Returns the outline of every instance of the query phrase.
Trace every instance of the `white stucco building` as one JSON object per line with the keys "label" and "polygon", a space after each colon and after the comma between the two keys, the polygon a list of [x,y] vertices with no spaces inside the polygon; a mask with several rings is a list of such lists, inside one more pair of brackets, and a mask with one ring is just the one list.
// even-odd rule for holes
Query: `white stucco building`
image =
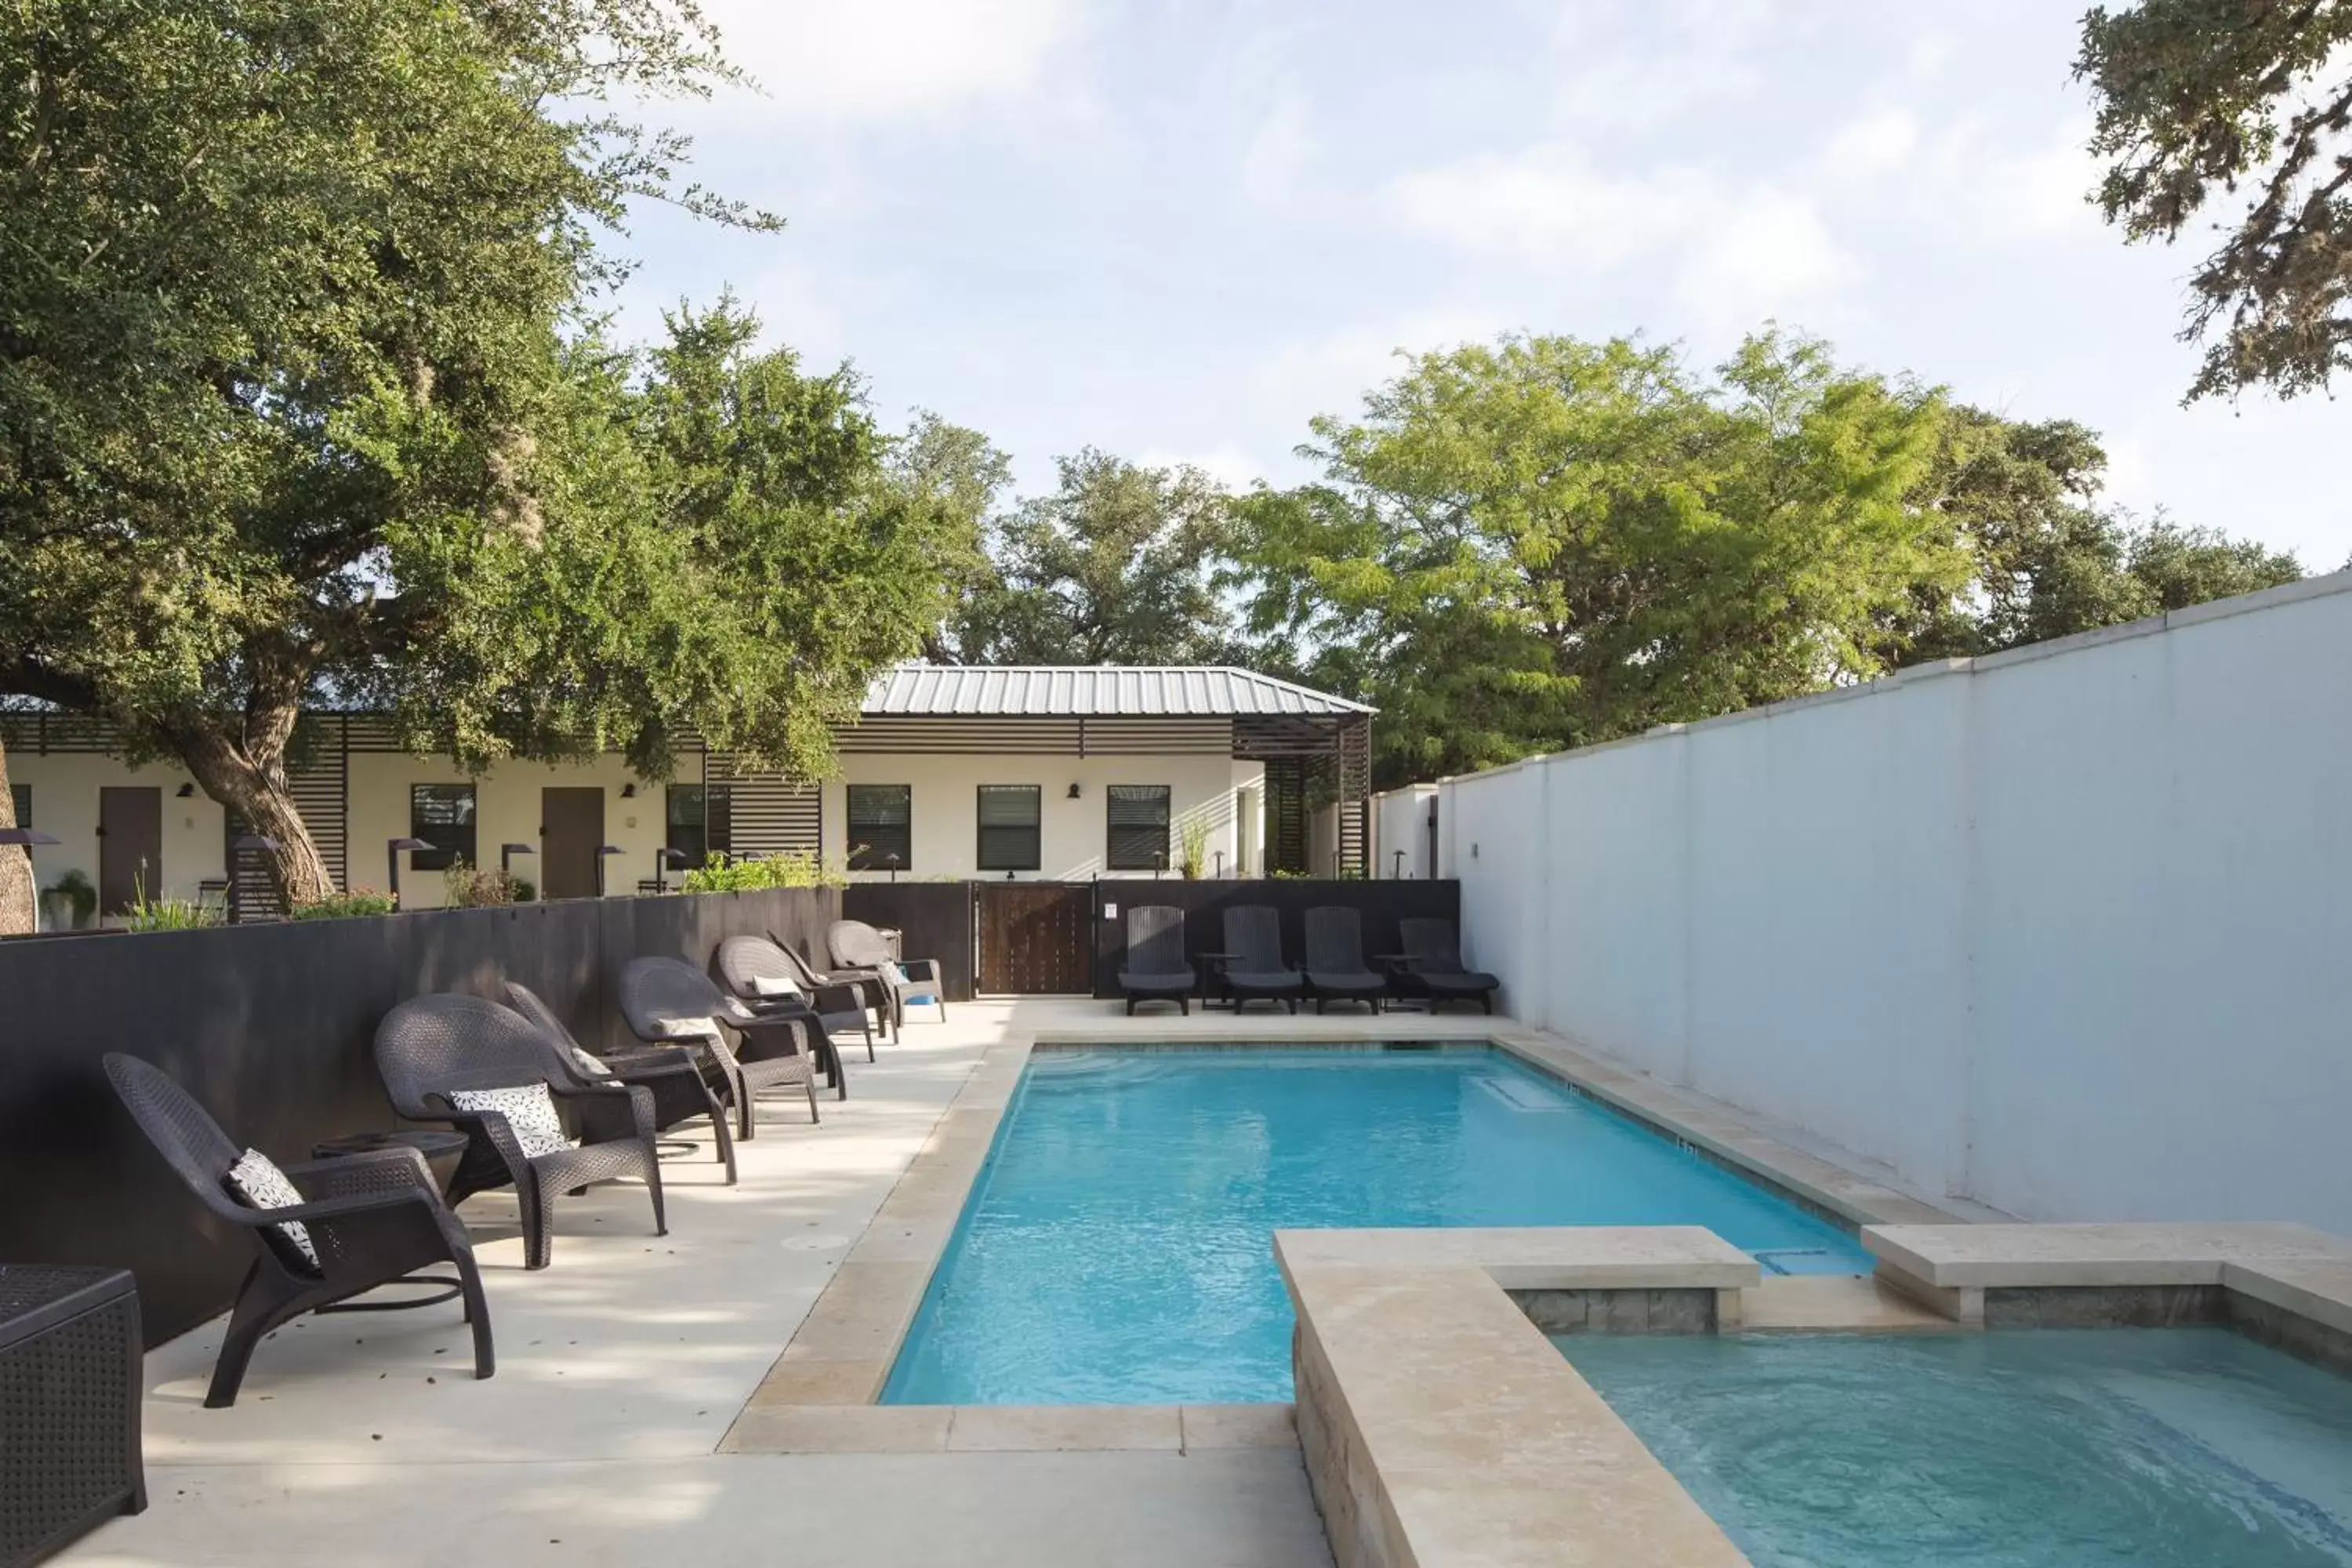
{"label": "white stucco building", "polygon": [[[811,851],[858,878],[1076,879],[1177,867],[1188,827],[1197,827],[1212,874],[1307,868],[1309,793],[1342,799],[1339,859],[1361,868],[1368,852],[1369,708],[1270,677],[1223,667],[908,667],[888,670],[872,685],[860,722],[839,734],[836,775],[814,784],[754,773],[689,741],[669,779],[637,778],[617,754],[574,765],[509,762],[470,776],[447,759],[403,752],[383,720],[367,713],[320,711],[306,716],[293,788],[307,825],[342,887],[385,887],[389,843],[414,837],[435,847],[401,853],[403,902],[413,908],[440,904],[449,859],[492,867],[506,859],[548,898],[593,895],[632,892],[653,879],[665,848],[698,864],[709,852]],[[74,714],[0,714],[20,819],[61,840],[33,851],[40,887],[80,868],[117,910],[136,882],[149,897],[194,898],[225,887],[232,857],[228,815],[175,764],[121,763],[102,725]]]}

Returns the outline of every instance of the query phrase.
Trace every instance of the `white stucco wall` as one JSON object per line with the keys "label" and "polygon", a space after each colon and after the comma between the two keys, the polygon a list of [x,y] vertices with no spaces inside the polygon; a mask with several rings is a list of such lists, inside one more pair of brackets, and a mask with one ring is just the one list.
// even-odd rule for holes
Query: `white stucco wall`
{"label": "white stucco wall", "polygon": [[[348,875],[351,885],[384,889],[386,879],[386,844],[411,831],[411,792],[413,784],[473,783],[477,790],[477,860],[495,868],[501,842],[540,843],[541,790],[548,787],[601,787],[604,793],[604,842],[624,850],[605,866],[607,892],[631,894],[640,879],[654,877],[656,853],[667,843],[665,786],[638,781],[616,754],[584,763],[503,763],[472,779],[448,759],[357,752],[350,758],[348,780]],[[404,907],[440,908],[446,900],[446,879],[440,871],[410,871],[404,855],[401,888]],[[536,855],[514,857],[514,875],[543,887],[543,877]],[[621,791],[634,783],[638,794],[625,799]],[[699,780],[698,763],[688,767],[686,776]]]}
{"label": "white stucco wall", "polygon": [[34,826],[62,840],[58,845],[35,847],[32,851],[37,886],[45,889],[69,869],[82,869],[94,887],[100,884],[100,790],[110,786],[154,786],[160,793],[161,876],[147,879],[150,897],[194,899],[201,881],[225,876],[225,819],[222,808],[198,790],[184,800],[175,792],[192,781],[184,770],[163,762],[132,768],[103,754],[69,752],[44,754],[21,747],[8,752],[10,782],[31,786]]}
{"label": "white stucco wall", "polygon": [[1504,975],[1510,1009],[1657,1075],[1810,1130],[1931,1190],[1963,1195],[2032,1218],[2290,1218],[2352,1234],[2352,574],[2340,574],[2138,625],[1446,783],[1440,808],[1444,865],[1464,880],[1465,941],[1477,963]]}
{"label": "white stucco wall", "polygon": [[[977,870],[978,786],[985,784],[1035,784],[1041,791],[1041,868],[1020,879],[1079,879],[1105,874],[1108,784],[1167,785],[1171,791],[1171,870],[1176,868],[1182,823],[1197,819],[1206,826],[1208,864],[1213,873],[1220,852],[1228,875],[1234,873],[1244,845],[1237,825],[1236,791],[1256,788],[1264,766],[1219,755],[1069,756],[965,756],[935,754],[847,753],[840,757],[840,774],[824,784],[824,858],[832,863],[845,855],[846,785],[852,783],[910,784],[914,866],[901,875],[927,878],[1003,877]],[[1067,798],[1073,782],[1081,786],[1078,799]],[[887,879],[887,872],[860,874]]]}
{"label": "white stucco wall", "polygon": [[[1373,840],[1372,874],[1377,879],[1430,879],[1434,874],[1428,827],[1428,810],[1440,793],[1437,785],[1419,783],[1373,795],[1370,802]],[[1396,852],[1404,852],[1401,862]]]}

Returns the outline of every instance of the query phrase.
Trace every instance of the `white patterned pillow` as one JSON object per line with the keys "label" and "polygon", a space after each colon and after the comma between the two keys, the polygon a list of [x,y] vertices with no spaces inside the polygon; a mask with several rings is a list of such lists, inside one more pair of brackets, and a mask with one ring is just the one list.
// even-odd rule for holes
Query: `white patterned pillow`
{"label": "white patterned pillow", "polygon": [[[249,1206],[260,1211],[300,1205],[306,1201],[300,1192],[267,1155],[248,1147],[229,1171],[226,1181],[237,1196]],[[302,1255],[314,1268],[320,1266],[320,1258],[303,1223],[288,1220],[275,1226]]]}
{"label": "white patterned pillow", "polygon": [[543,1082],[509,1088],[450,1090],[447,1097],[454,1107],[462,1111],[491,1111],[503,1115],[526,1157],[534,1158],[575,1147],[565,1135],[548,1089]]}
{"label": "white patterned pillow", "polygon": [[795,980],[783,976],[759,976],[752,979],[753,989],[761,997],[787,996],[799,996],[803,990]]}

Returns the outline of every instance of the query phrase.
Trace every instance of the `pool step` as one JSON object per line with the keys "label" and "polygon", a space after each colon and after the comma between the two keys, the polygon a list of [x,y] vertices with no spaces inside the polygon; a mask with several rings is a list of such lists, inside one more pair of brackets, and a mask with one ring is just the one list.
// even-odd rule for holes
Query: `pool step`
{"label": "pool step", "polygon": [[1480,1078],[1472,1081],[1517,1112],[1562,1114],[1570,1109],[1569,1100],[1555,1091],[1512,1078]]}

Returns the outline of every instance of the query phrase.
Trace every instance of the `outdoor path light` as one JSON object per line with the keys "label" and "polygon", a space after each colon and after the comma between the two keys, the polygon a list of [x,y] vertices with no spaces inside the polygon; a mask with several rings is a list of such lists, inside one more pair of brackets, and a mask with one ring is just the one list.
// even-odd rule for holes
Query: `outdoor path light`
{"label": "outdoor path light", "polygon": [[606,886],[605,862],[608,858],[625,853],[620,847],[607,844],[599,847],[595,852],[595,881],[596,896],[600,898],[605,897]]}
{"label": "outdoor path light", "polygon": [[400,893],[401,852],[434,848],[432,843],[415,837],[401,837],[389,839],[387,848],[389,893],[396,910],[399,906]]}
{"label": "outdoor path light", "polygon": [[673,868],[684,868],[689,864],[689,858],[684,852],[672,847],[665,847],[656,852],[656,893],[666,892],[666,870]]}
{"label": "outdoor path light", "polygon": [[513,855],[536,855],[535,846],[520,842],[507,842],[500,846],[502,876],[510,874],[510,861]]}

